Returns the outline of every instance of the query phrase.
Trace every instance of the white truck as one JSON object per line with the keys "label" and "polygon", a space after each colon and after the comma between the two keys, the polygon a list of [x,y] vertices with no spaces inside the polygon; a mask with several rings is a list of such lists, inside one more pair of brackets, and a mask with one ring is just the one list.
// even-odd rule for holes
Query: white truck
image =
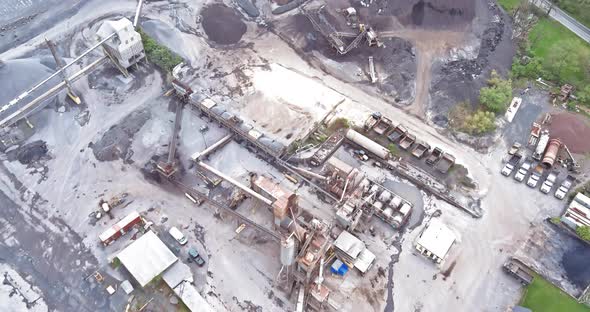
{"label": "white truck", "polygon": [[541,192],[545,194],[547,194],[550,192],[554,185],[558,175],[556,172],[551,172],[547,177],[543,183],[540,189]]}
{"label": "white truck", "polygon": [[532,161],[528,160],[524,162],[516,173],[514,177],[515,180],[519,182],[522,182],[528,173],[532,166]]}
{"label": "white truck", "polygon": [[501,171],[501,173],[505,176],[510,176],[519,163],[522,158],[522,154],[518,152],[513,155],[510,158]]}
{"label": "white truck", "polygon": [[527,182],[527,186],[534,188],[536,187],[540,179],[543,174],[544,169],[542,165],[538,164],[534,169],[533,172],[529,178]]}
{"label": "white truck", "polygon": [[574,181],[574,177],[570,175],[568,175],[565,180],[561,183],[560,187],[556,190],[554,196],[559,199],[562,200],[569,191]]}

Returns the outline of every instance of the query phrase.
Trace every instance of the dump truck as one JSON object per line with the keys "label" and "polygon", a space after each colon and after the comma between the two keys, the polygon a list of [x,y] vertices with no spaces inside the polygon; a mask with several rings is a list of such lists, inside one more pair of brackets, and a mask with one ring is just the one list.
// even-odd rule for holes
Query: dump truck
{"label": "dump truck", "polygon": [[512,275],[520,281],[524,285],[528,285],[533,282],[534,277],[530,270],[526,266],[516,259],[512,258],[504,264],[504,270],[508,273]]}
{"label": "dump truck", "polygon": [[400,147],[404,150],[408,150],[416,140],[416,136],[412,134],[407,133],[400,142]]}
{"label": "dump truck", "polygon": [[515,180],[519,182],[522,182],[525,178],[532,166],[532,161],[528,160],[526,160],[520,167],[518,171],[516,173],[514,177]]}
{"label": "dump truck", "polygon": [[502,174],[507,177],[511,175],[514,170],[518,165],[523,157],[521,153],[514,153],[510,158],[501,171]]}
{"label": "dump truck", "polygon": [[443,152],[440,148],[436,147],[428,157],[425,162],[427,164],[431,166],[434,166],[440,159],[443,153]]}
{"label": "dump truck", "polygon": [[538,164],[534,169],[532,173],[527,182],[527,185],[530,187],[535,188],[537,185],[540,179],[543,174],[544,168],[541,164]]}
{"label": "dump truck", "polygon": [[424,156],[430,149],[430,145],[422,141],[417,141],[415,146],[412,151],[412,155],[415,157],[420,158]]}
{"label": "dump truck", "polygon": [[368,117],[364,124],[364,129],[367,131],[372,130],[377,124],[382,117],[381,113],[379,112],[374,112]]}
{"label": "dump truck", "polygon": [[572,186],[575,179],[572,175],[568,175],[565,180],[561,183],[560,187],[556,190],[554,196],[560,200],[564,198],[565,196],[569,191]]}
{"label": "dump truck", "polygon": [[406,134],[407,133],[407,129],[401,125],[396,126],[393,131],[388,135],[388,139],[392,142],[395,143],[399,140],[403,138]]}
{"label": "dump truck", "polygon": [[377,134],[381,135],[387,132],[393,125],[393,121],[388,118],[383,116],[380,119],[374,127],[373,129]]}
{"label": "dump truck", "polygon": [[554,185],[558,176],[558,173],[554,171],[547,176],[540,189],[541,192],[545,194],[547,194],[550,192]]}
{"label": "dump truck", "polygon": [[444,152],[441,158],[436,165],[436,168],[439,172],[444,173],[448,172],[451,167],[455,164],[455,157],[451,154]]}

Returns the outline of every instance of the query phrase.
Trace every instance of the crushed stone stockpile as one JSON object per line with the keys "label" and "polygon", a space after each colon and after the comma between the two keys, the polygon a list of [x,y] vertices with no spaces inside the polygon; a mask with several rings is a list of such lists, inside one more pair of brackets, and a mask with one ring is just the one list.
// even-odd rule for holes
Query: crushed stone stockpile
{"label": "crushed stone stockpile", "polygon": [[214,4],[204,8],[202,12],[202,26],[209,39],[214,42],[220,44],[234,44],[240,41],[240,40],[246,31],[246,24],[242,21],[238,11],[221,4]]}
{"label": "crushed stone stockpile", "polygon": [[151,113],[147,110],[141,110],[132,113],[126,117],[118,124],[112,127],[104,133],[101,139],[96,142],[89,145],[92,149],[97,160],[102,161],[111,161],[121,159],[128,161],[133,154],[132,150],[130,148],[132,141],[135,135],[151,117]]}
{"label": "crushed stone stockpile", "polygon": [[587,121],[583,120],[583,118],[572,113],[561,113],[552,116],[551,124],[549,130],[552,138],[559,138],[569,149],[572,153],[583,154],[590,152],[590,130],[590,126]]}

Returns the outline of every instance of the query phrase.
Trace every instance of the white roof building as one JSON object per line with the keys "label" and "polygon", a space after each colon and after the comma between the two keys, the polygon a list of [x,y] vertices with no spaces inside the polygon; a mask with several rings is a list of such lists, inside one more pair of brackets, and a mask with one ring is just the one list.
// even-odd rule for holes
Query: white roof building
{"label": "white roof building", "polygon": [[579,192],[574,198],[570,204],[561,218],[562,222],[571,228],[575,230],[579,226],[590,226],[590,198]]}
{"label": "white roof building", "polygon": [[343,231],[334,242],[333,244],[336,249],[337,253],[342,261],[357,268],[362,273],[364,273],[372,267],[376,257],[372,252],[367,249],[365,243],[347,231]]}
{"label": "white roof building", "polygon": [[432,259],[437,263],[441,263],[446,256],[456,239],[455,234],[444,224],[439,219],[433,218],[424,230],[420,235],[416,244],[416,249],[424,255]]}
{"label": "white roof building", "polygon": [[104,21],[98,30],[97,35],[100,40],[102,40],[110,36],[111,34],[115,33],[118,34],[103,44],[105,48],[125,69],[136,63],[145,57],[144,50],[140,34],[136,32],[131,21],[126,18],[122,18],[118,20],[108,20]]}
{"label": "white roof building", "polygon": [[142,287],[146,285],[178,260],[178,259],[162,241],[158,237],[155,233],[149,231],[133,243],[120,252],[117,256],[121,263]]}

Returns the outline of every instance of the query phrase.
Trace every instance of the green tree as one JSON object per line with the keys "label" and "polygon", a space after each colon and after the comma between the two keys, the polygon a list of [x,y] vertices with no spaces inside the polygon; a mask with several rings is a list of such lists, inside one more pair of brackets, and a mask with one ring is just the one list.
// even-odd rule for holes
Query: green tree
{"label": "green tree", "polygon": [[578,236],[587,241],[590,241],[590,227],[586,226],[579,226],[576,228],[576,232]]}
{"label": "green tree", "polygon": [[473,114],[466,117],[462,129],[466,132],[472,134],[482,134],[491,131],[495,129],[495,115],[493,112],[483,111],[478,111]]}
{"label": "green tree", "polygon": [[579,76],[584,74],[584,68],[588,68],[590,64],[590,54],[587,49],[582,49],[578,43],[574,41],[566,41],[556,47],[551,49],[545,61],[546,73],[549,78],[564,84],[566,77]]}
{"label": "green tree", "polygon": [[528,78],[535,79],[543,75],[543,67],[541,62],[539,58],[533,58],[535,57],[529,59],[527,63],[523,64],[521,61],[516,58],[514,58],[512,66],[512,77],[517,78]]}
{"label": "green tree", "polygon": [[589,106],[590,106],[590,85],[588,85],[578,92],[577,96],[580,101],[581,102],[586,105]]}
{"label": "green tree", "polygon": [[492,71],[490,79],[488,81],[488,87],[481,88],[479,99],[482,104],[490,111],[494,113],[502,113],[506,108],[509,103],[510,99],[512,95],[512,84],[511,80],[504,80],[498,75],[496,71]]}

